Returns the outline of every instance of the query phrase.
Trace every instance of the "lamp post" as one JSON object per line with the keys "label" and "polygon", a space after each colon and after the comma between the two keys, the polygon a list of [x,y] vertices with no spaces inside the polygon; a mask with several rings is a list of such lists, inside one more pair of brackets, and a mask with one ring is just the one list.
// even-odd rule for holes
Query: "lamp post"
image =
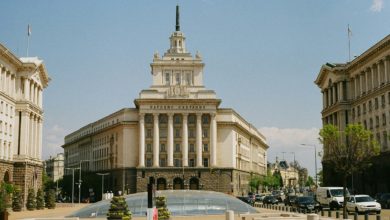
{"label": "lamp post", "polygon": [[314,151],[315,165],[315,178],[316,188],[318,185],[317,170],[317,154],[316,145],[300,144],[303,146],[307,146],[314,147]]}
{"label": "lamp post", "polygon": [[79,193],[78,202],[80,205],[81,193],[81,186],[82,182],[81,177],[82,165],[81,167],[82,163],[82,162],[86,162],[90,160],[80,160],[79,165],[79,180],[78,185]]}
{"label": "lamp post", "polygon": [[74,170],[80,169],[78,168],[66,168],[64,169],[72,170],[72,207],[74,203]]}
{"label": "lamp post", "polygon": [[109,173],[98,173],[96,174],[102,176],[102,200],[103,200],[104,186],[104,177],[105,175],[109,175]]}

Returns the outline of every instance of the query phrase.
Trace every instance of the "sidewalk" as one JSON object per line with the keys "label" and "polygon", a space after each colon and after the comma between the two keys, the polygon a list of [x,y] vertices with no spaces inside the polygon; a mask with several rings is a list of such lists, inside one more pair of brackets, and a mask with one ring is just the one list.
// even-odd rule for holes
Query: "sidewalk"
{"label": "sidewalk", "polygon": [[71,203],[57,203],[55,209],[49,209],[39,210],[29,211],[27,210],[19,212],[15,212],[11,211],[9,216],[9,220],[25,219],[32,218],[38,218],[40,217],[45,218],[64,217],[77,210],[89,204],[81,203],[83,204],[74,204],[73,207]]}

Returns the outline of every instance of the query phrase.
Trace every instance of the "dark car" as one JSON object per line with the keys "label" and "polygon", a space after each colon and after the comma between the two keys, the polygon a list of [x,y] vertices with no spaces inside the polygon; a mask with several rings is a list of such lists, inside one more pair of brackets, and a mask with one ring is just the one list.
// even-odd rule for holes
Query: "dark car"
{"label": "dark car", "polygon": [[294,200],[298,197],[295,195],[288,195],[284,200],[285,207],[286,206],[292,206],[292,204],[296,201]]}
{"label": "dark car", "polygon": [[390,193],[383,193],[381,194],[376,198],[378,203],[380,203],[382,208],[386,208],[386,209],[390,208]]}
{"label": "dark car", "polygon": [[237,196],[238,199],[250,205],[253,205],[254,202],[253,199],[247,196]]}
{"label": "dark car", "polygon": [[296,198],[292,206],[301,210],[301,211],[312,212],[313,212],[319,209],[319,205],[318,202],[315,201],[313,197],[307,196],[303,196],[299,197],[296,197]]}
{"label": "dark car", "polygon": [[279,201],[275,196],[269,195],[270,196],[265,196],[263,199],[263,204],[272,204],[272,205],[280,203],[279,202]]}

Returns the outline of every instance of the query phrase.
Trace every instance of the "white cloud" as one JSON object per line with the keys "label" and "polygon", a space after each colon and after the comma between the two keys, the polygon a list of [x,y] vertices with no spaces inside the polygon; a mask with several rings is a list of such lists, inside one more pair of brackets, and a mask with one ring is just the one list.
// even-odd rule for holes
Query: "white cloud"
{"label": "white cloud", "polygon": [[47,159],[51,156],[53,156],[57,154],[58,153],[63,152],[63,149],[60,147],[63,145],[65,136],[68,132],[64,129],[58,125],[54,125],[54,126],[47,128],[44,129],[43,139],[42,152],[42,158],[43,160]]}
{"label": "white cloud", "polygon": [[370,8],[371,11],[375,12],[379,12],[383,9],[384,5],[384,1],[382,0],[373,0],[372,4]]}
{"label": "white cloud", "polygon": [[[284,157],[288,162],[292,162],[294,159],[294,154],[291,152],[294,152],[296,159],[302,167],[306,167],[308,170],[310,175],[314,175],[315,166],[314,151],[313,147],[308,146],[306,147],[300,144],[316,145],[318,152],[322,151],[322,147],[319,143],[318,139],[319,135],[319,128],[310,128],[308,129],[294,128],[261,127],[263,128],[259,128],[260,132],[266,136],[267,142],[270,147],[268,150],[268,162],[275,162],[276,157],[279,157],[281,160]],[[321,168],[321,159],[317,156],[317,169]],[[286,152],[284,154],[281,152]]]}

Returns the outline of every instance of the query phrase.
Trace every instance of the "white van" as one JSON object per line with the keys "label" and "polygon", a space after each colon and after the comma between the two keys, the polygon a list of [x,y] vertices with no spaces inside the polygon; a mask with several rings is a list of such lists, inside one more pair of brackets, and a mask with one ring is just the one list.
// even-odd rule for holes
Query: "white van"
{"label": "white van", "polygon": [[[320,203],[321,207],[328,207],[332,210],[333,209],[338,209],[342,207],[343,207],[344,200],[343,193],[343,187],[318,187],[316,193],[316,200]],[[347,191],[347,196],[349,196],[348,188]]]}

